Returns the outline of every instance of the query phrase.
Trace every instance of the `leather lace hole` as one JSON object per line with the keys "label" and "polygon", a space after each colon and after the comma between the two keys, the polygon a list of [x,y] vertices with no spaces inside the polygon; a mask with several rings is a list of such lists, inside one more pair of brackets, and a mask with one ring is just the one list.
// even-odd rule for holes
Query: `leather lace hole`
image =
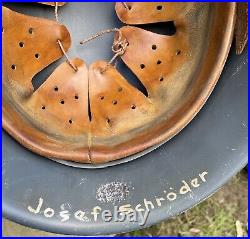
{"label": "leather lace hole", "polygon": [[163,7],[160,5],[159,5],[155,8],[159,11],[162,10]]}
{"label": "leather lace hole", "polygon": [[140,66],[141,69],[144,69],[145,67],[144,63],[143,65],[142,63]]}
{"label": "leather lace hole", "polygon": [[160,82],[164,81],[164,78],[162,76],[159,80]]}
{"label": "leather lace hole", "polygon": [[181,51],[179,50],[177,50],[176,55],[180,55],[181,53]]}
{"label": "leather lace hole", "polygon": [[55,88],[54,86],[54,91],[58,92],[57,91],[59,90],[57,86]]}
{"label": "leather lace hole", "polygon": [[38,53],[36,53],[35,56],[36,59],[39,59],[40,58],[40,54]]}
{"label": "leather lace hole", "polygon": [[118,90],[118,92],[122,92],[123,88],[121,87],[119,87]]}
{"label": "leather lace hole", "polygon": [[13,64],[11,67],[12,70],[16,70],[16,65]]}
{"label": "leather lace hole", "polygon": [[77,95],[75,95],[75,99],[78,100],[79,98],[79,96]]}
{"label": "leather lace hole", "polygon": [[133,8],[130,6],[128,6],[128,10],[131,10]]}
{"label": "leather lace hole", "polygon": [[42,106],[42,110],[45,110],[47,108],[44,106]]}
{"label": "leather lace hole", "polygon": [[113,100],[112,103],[113,105],[117,105],[118,102],[115,100]]}
{"label": "leather lace hole", "polygon": [[69,121],[69,124],[72,124],[73,122],[71,118]]}
{"label": "leather lace hole", "polygon": [[136,105],[132,105],[131,108],[131,109],[135,110],[133,109],[136,109]]}
{"label": "leather lace hole", "polygon": [[160,65],[162,63],[159,59],[157,62],[157,65]]}
{"label": "leather lace hole", "polygon": [[100,100],[104,100],[104,96],[100,96]]}
{"label": "leather lace hole", "polygon": [[22,42],[20,42],[19,45],[22,49],[24,47],[24,43]]}
{"label": "leather lace hole", "polygon": [[29,28],[28,32],[30,33],[28,34],[33,34],[33,28]]}
{"label": "leather lace hole", "polygon": [[66,101],[62,100],[60,102],[62,105],[66,103],[64,102]]}
{"label": "leather lace hole", "polygon": [[4,31],[5,31],[3,27],[2,28],[2,33],[4,33]]}
{"label": "leather lace hole", "polygon": [[152,50],[156,50],[157,48],[157,46],[156,45],[152,45]]}
{"label": "leather lace hole", "polygon": [[109,118],[106,118],[106,121],[109,125],[111,121]]}

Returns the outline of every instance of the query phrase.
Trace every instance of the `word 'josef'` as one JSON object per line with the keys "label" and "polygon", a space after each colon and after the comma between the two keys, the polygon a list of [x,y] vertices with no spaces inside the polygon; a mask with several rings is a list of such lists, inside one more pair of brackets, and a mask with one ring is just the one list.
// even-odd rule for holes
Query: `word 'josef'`
{"label": "word 'josef'", "polygon": [[[112,222],[110,221],[117,222],[135,222],[139,224],[141,226],[145,225],[146,222],[150,211],[146,210],[136,211],[132,209],[130,204],[126,205],[125,205],[118,207],[119,206],[114,206],[113,214],[111,210],[102,210],[102,208],[98,206],[94,207],[91,212],[94,221],[97,221],[99,216],[102,221],[107,222]],[[87,222],[91,221],[91,219],[87,216],[85,212],[81,210],[77,210],[77,211],[73,213],[75,219],[80,221]],[[28,206],[28,210],[32,213],[37,214],[42,213],[41,209],[42,209],[43,204],[44,200],[40,197],[39,200],[38,204],[36,208],[32,208],[31,206]],[[71,213],[67,210],[63,210],[59,212],[59,216],[61,217],[61,222],[65,222],[69,220],[71,216]],[[55,216],[55,210],[51,208],[46,208],[43,212],[43,215],[47,218],[51,218]]]}

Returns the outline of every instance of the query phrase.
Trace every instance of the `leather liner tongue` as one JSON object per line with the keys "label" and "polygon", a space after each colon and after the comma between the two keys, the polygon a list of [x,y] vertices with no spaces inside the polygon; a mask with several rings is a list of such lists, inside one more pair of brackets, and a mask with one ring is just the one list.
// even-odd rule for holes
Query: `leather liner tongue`
{"label": "leather liner tongue", "polygon": [[62,57],[63,54],[57,42],[59,39],[67,52],[71,44],[71,40],[70,35],[66,27],[54,21],[28,16],[12,11],[5,7],[2,8],[3,30],[2,36],[3,52],[3,61],[4,67],[7,71],[8,79],[12,84],[22,92],[22,94],[27,94],[33,91],[32,80],[33,77],[47,66]]}
{"label": "leather liner tongue", "polygon": [[90,104],[92,116],[91,124],[93,125],[91,133],[97,136],[114,137],[120,134],[141,126],[142,122],[149,118],[152,110],[152,105],[149,99],[145,96],[137,89],[130,85],[127,81],[113,66],[109,66],[104,72],[101,71],[107,67],[107,62],[101,61],[97,61],[90,66],[89,75],[89,86]]}
{"label": "leather liner tongue", "polygon": [[177,33],[173,36],[168,36],[157,34],[135,27],[128,26],[121,28],[121,34],[126,40],[129,44],[125,52],[121,57],[125,64],[131,69],[146,88],[150,97],[152,97],[156,95],[159,88],[168,81],[168,77],[179,69],[183,64],[188,57],[187,39],[187,35],[184,29],[178,29]]}
{"label": "leather liner tongue", "polygon": [[[45,82],[27,101],[25,106],[27,111],[32,119],[35,119],[36,124],[44,130],[46,130],[48,134],[60,135],[64,137],[73,137],[71,138],[87,135],[89,130],[88,109],[88,70],[85,63],[81,60],[76,58],[71,61],[78,68],[77,73],[72,69],[67,62],[62,63],[49,77]],[[77,138],[78,142],[79,138]]]}

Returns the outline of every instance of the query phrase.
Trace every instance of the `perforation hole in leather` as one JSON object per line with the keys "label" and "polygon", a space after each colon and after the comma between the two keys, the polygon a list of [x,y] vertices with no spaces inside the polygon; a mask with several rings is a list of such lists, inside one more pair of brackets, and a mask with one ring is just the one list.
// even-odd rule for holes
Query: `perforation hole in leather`
{"label": "perforation hole in leather", "polygon": [[140,68],[143,69],[146,67],[144,64],[140,64]]}
{"label": "perforation hole in leather", "polygon": [[152,45],[152,50],[157,50],[157,46],[156,45]]}
{"label": "perforation hole in leather", "polygon": [[159,5],[155,8],[159,11],[162,10],[163,7],[160,5]]}
{"label": "perforation hole in leather", "polygon": [[107,118],[106,119],[107,124],[110,124],[111,123],[111,119]]}
{"label": "perforation hole in leather", "polygon": [[134,109],[132,110],[136,109],[136,105],[133,104],[131,107],[131,109]]}
{"label": "perforation hole in leather", "polygon": [[176,54],[177,56],[181,54],[181,50],[177,50]]}
{"label": "perforation hole in leather", "polygon": [[32,35],[34,33],[34,29],[33,28],[29,28],[28,31],[28,33]]}

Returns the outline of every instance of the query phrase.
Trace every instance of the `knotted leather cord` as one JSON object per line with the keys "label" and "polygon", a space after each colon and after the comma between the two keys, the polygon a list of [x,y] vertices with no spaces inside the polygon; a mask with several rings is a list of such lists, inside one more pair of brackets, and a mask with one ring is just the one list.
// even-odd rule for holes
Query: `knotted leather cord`
{"label": "knotted leather cord", "polygon": [[109,33],[114,32],[119,34],[118,40],[114,41],[113,45],[112,46],[112,50],[115,54],[109,62],[108,61],[107,67],[106,67],[100,72],[103,73],[104,73],[111,64],[115,61],[117,57],[122,55],[125,53],[126,49],[129,44],[126,39],[122,40],[122,35],[120,30],[116,28],[112,28],[114,29],[109,29],[101,31],[97,33],[91,37],[87,39],[80,42],[81,46],[82,45],[99,37],[105,34]]}
{"label": "knotted leather cord", "polygon": [[[57,42],[62,52],[66,58],[68,63],[73,69],[76,73],[78,71],[77,67],[74,66],[74,65],[69,58],[63,46],[63,45],[59,39],[58,38]],[[58,23],[59,23],[58,10],[58,2],[55,2],[55,18]]]}
{"label": "knotted leather cord", "polygon": [[[118,41],[113,44],[112,49],[112,50],[115,54],[111,60],[109,62],[107,66],[107,67],[113,63],[116,59],[118,57],[124,54],[126,50],[126,49],[129,44],[126,40],[125,38],[125,40],[118,42]],[[115,47],[117,44],[118,49],[116,51]],[[108,70],[105,67],[104,71]]]}

